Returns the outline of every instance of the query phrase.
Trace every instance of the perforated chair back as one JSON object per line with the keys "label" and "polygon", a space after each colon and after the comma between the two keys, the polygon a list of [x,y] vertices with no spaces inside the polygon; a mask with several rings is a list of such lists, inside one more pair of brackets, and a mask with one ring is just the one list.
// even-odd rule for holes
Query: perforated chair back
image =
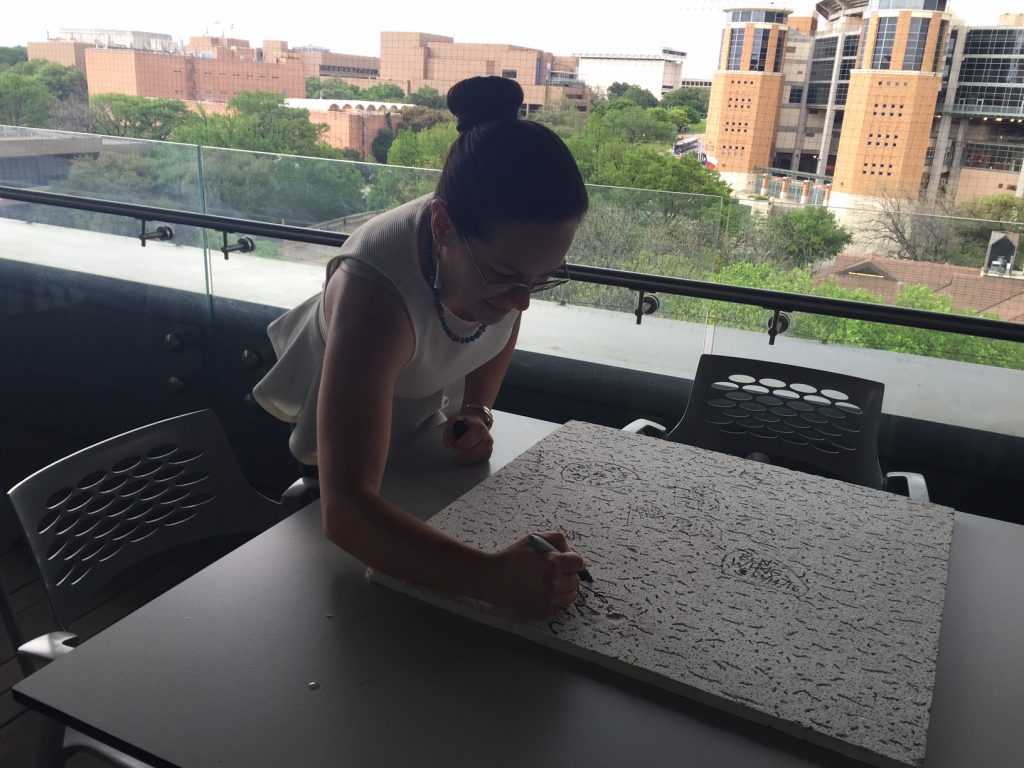
{"label": "perforated chair back", "polygon": [[117,575],[160,552],[201,539],[230,534],[256,534],[284,518],[285,508],[256,492],[244,477],[214,413],[205,409],[162,421],[113,437],[57,461],[20,482],[9,493],[39,571],[57,621],[64,630],[88,609],[97,592]]}
{"label": "perforated chair back", "polygon": [[701,356],[686,411],[678,424],[666,435],[668,439],[738,456],[761,458],[766,455],[773,463],[878,489],[885,487],[878,459],[878,437],[884,388],[881,383],[842,374],[766,361],[707,354]]}

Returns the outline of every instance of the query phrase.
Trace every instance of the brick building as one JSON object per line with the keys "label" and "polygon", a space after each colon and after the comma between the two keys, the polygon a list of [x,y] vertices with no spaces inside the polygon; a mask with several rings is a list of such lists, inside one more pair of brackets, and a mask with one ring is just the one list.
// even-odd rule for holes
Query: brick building
{"label": "brick building", "polygon": [[498,44],[455,43],[452,37],[415,32],[381,32],[380,81],[394,84],[411,93],[425,86],[433,88],[443,94],[459,80],[475,75],[496,75],[516,80],[523,88],[526,111],[534,112],[546,105],[561,105],[567,102],[583,113],[589,109],[590,89],[574,77],[579,61],[573,56],[560,57],[537,49]]}
{"label": "brick building", "polygon": [[[815,17],[792,17],[788,11],[750,6],[728,10],[720,63],[712,91],[706,150],[717,158],[724,175],[736,189],[782,196],[810,183],[825,193],[814,198],[842,209],[881,196],[964,199],[999,192],[1024,193],[1024,14],[1004,14],[995,27],[968,27],[947,9],[947,0],[821,0]],[[769,68],[759,54],[765,46],[772,62],[773,39],[786,34],[780,67]]]}

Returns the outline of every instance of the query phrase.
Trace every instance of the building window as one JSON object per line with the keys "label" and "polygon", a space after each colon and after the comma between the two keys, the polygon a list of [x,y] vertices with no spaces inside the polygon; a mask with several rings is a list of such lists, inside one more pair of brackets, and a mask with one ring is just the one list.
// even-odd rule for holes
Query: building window
{"label": "building window", "polygon": [[827,106],[831,87],[829,82],[824,83],[813,83],[808,86],[806,103],[810,106]]}
{"label": "building window", "polygon": [[871,66],[872,69],[890,69],[897,24],[897,17],[879,17]]}
{"label": "building window", "polygon": [[913,71],[921,71],[930,23],[930,19],[913,17],[911,21],[910,31],[907,39],[902,69]]}
{"label": "building window", "polygon": [[[948,23],[945,19],[940,22],[939,32],[935,50],[934,58],[931,71],[938,72],[939,68],[940,58],[942,54]],[[950,55],[953,53],[950,50]]]}
{"label": "building window", "polygon": [[1024,29],[1016,28],[1008,28],[1004,29],[994,29],[968,30],[964,51],[965,55],[975,54],[982,55],[1024,55]]}
{"label": "building window", "polygon": [[959,82],[1001,84],[1024,84],[1024,59],[1008,58],[984,58],[964,57],[961,67]]}
{"label": "building window", "polygon": [[1024,85],[1015,87],[1005,86],[958,85],[953,105],[955,111],[973,113],[1024,116]]}
{"label": "building window", "polygon": [[749,71],[756,71],[761,72],[765,71],[767,63],[770,30],[763,28],[756,28],[754,31],[751,55],[749,63]]}
{"label": "building window", "polygon": [[788,101],[789,104],[800,104],[803,97],[804,88],[801,86],[791,86],[790,89]]}
{"label": "building window", "polygon": [[820,38],[815,41],[812,55],[812,59],[834,59],[837,48],[837,37],[828,37],[826,38]]}
{"label": "building window", "polygon": [[785,47],[786,33],[785,31],[780,30],[777,39],[773,67],[772,71],[777,73],[782,71],[782,62],[783,52]]}
{"label": "building window", "polygon": [[517,79],[517,70],[513,69],[502,69],[501,77],[509,79]]}
{"label": "building window", "polygon": [[1024,145],[1020,145],[976,143],[967,143],[961,157],[961,166],[964,167],[1013,172],[1019,173],[1024,163]]}
{"label": "building window", "polygon": [[812,63],[809,81],[826,82],[831,81],[835,63],[833,59],[815,61]]}
{"label": "building window", "polygon": [[745,30],[733,28],[730,31],[727,65],[726,70],[739,70],[741,67],[741,59],[745,33]]}
{"label": "building window", "polygon": [[844,40],[842,54],[843,57],[855,57],[857,53],[859,40],[859,35],[855,34],[849,34]]}

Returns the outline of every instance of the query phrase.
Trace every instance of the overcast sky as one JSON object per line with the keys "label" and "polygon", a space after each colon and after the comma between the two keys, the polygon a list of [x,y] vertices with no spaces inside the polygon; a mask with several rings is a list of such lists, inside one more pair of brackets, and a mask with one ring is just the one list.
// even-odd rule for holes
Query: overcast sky
{"label": "overcast sky", "polygon": [[[7,0],[0,21],[0,45],[22,45],[31,40],[41,40],[61,27],[83,27],[167,33],[180,40],[206,33],[240,37],[260,46],[264,39],[285,39],[291,46],[318,45],[338,52],[378,56],[381,30],[429,32],[453,37],[457,42],[504,43],[536,48],[560,55],[583,53],[659,53],[663,46],[688,52],[684,76],[709,77],[715,68],[725,7],[741,6],[745,3],[725,0],[628,0],[619,4],[541,0],[517,0],[513,3],[454,0],[392,0],[386,3],[304,3],[293,5],[291,14],[271,11],[284,6],[256,0],[174,0],[170,3],[112,3],[108,0],[87,3],[76,0],[48,0],[37,5],[26,0]],[[996,24],[999,14],[1020,5],[1020,0],[950,0],[950,9],[972,24]],[[776,5],[809,15],[813,10],[814,2],[796,0]]]}

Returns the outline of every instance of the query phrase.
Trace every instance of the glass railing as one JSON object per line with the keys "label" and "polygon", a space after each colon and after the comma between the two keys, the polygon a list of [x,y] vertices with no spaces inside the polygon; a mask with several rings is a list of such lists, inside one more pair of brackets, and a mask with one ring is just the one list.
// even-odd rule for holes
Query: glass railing
{"label": "glass railing", "polygon": [[[1006,256],[1024,229],[1024,223],[927,216],[907,210],[849,210],[785,204],[748,204],[719,197],[591,186],[591,209],[581,226],[569,256],[570,263],[744,287],[1016,322],[1024,321],[1024,254],[1012,265]],[[691,377],[701,352],[714,351],[822,367],[886,382],[886,412],[1024,437],[1024,409],[1008,408],[1024,384],[1024,344],[962,333],[947,333],[808,311],[790,313],[788,330],[769,345],[765,328],[773,313],[754,305],[662,293],[658,310],[637,324],[638,293],[625,288],[575,281],[535,300],[524,320],[520,348],[670,375]],[[0,128],[0,184],[349,234],[378,213],[433,190],[437,171],[24,129]],[[222,255],[223,235],[212,230],[175,225],[171,241],[150,240],[140,249],[140,221],[125,217],[4,200],[0,201],[0,259],[130,281],[145,287],[173,288],[204,296],[280,308],[290,308],[322,288],[325,262],[337,252],[334,247],[256,236],[254,252]]]}

